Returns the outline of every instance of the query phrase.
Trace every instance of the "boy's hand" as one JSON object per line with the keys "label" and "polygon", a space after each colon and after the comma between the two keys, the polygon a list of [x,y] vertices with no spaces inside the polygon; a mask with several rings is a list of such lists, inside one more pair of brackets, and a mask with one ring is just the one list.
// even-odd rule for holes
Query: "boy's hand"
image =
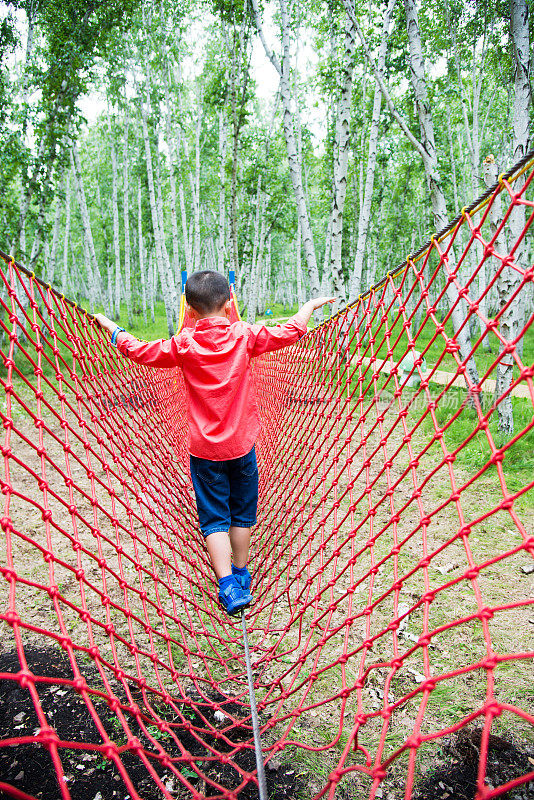
{"label": "boy's hand", "polygon": [[304,318],[307,324],[310,319],[315,310],[321,307],[326,304],[335,302],[335,297],[319,297],[310,300],[305,303],[300,310],[300,313]]}
{"label": "boy's hand", "polygon": [[312,302],[315,310],[329,303],[331,304],[335,302],[336,298],[334,297],[319,297],[311,300],[310,302]]}
{"label": "boy's hand", "polygon": [[94,316],[96,322],[105,330],[111,333],[118,327],[117,324],[105,316],[104,314],[99,313]]}

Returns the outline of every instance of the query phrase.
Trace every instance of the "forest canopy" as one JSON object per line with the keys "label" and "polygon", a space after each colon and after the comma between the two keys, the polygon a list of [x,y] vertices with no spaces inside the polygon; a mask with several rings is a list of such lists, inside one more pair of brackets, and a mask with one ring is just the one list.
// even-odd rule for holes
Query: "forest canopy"
{"label": "forest canopy", "polygon": [[[295,3],[215,0],[210,2],[140,1],[23,0],[1,4],[0,119],[0,246],[57,288],[89,308],[102,307],[109,316],[154,315],[155,303],[164,302],[169,333],[176,329],[181,270],[212,269],[236,272],[239,296],[251,321],[274,302],[290,306],[320,292],[333,292],[341,305],[354,298],[419,246],[528,151],[532,116],[530,47],[533,19],[526,0],[402,0],[363,5],[352,0]],[[487,300],[497,308],[498,292]]]}

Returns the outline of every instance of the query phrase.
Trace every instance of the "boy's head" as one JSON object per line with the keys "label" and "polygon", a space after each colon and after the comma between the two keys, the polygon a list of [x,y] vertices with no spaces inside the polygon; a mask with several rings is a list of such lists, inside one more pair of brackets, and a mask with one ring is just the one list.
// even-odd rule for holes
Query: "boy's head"
{"label": "boy's head", "polygon": [[220,273],[209,270],[205,270],[194,273],[186,280],[185,291],[186,300],[190,307],[200,315],[208,315],[222,310],[225,305],[230,299],[230,287],[226,278]]}

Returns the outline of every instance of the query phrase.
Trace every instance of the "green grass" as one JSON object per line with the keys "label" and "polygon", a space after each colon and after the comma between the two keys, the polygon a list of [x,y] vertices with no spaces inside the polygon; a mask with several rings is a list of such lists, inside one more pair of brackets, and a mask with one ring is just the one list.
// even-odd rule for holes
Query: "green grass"
{"label": "green grass", "polygon": [[[145,324],[142,312],[134,312],[133,317],[133,325],[128,324],[126,305],[122,305],[119,319],[114,319],[118,325],[124,328],[138,338],[149,341],[161,338],[168,338],[168,332],[165,308],[163,302],[159,302],[155,304],[154,312],[155,320],[152,322],[149,308],[147,311],[147,321]],[[96,310],[105,313],[103,307]]]}
{"label": "green grass", "polygon": [[[418,330],[412,325],[412,336],[416,337],[414,344],[417,351],[424,355],[428,368],[438,364],[441,371],[456,372],[458,364],[453,354],[445,351],[446,342],[454,337],[453,326],[450,320],[445,324],[443,333],[437,333],[435,323],[427,317]],[[408,351],[409,341],[402,317],[390,313],[386,324],[378,321],[373,327],[376,340],[374,350],[378,358],[383,359],[391,358],[396,362]],[[488,341],[491,351],[486,350],[480,344],[474,355],[480,378],[490,369],[494,370],[494,363],[499,353],[499,342],[494,333],[488,335]],[[531,365],[534,361],[534,329],[530,328],[525,332],[522,362]],[[473,346],[479,337],[478,325],[475,334],[471,339]],[[514,379],[519,376],[519,368],[514,365]]]}
{"label": "green grass", "polygon": [[[490,392],[481,392],[482,414],[489,414],[487,435],[483,430],[475,431],[479,423],[477,412],[466,403],[467,395],[464,389],[455,387],[448,390],[436,407],[436,419],[439,430],[443,431],[444,441],[449,453],[459,449],[454,462],[472,472],[482,469],[492,457],[490,438],[496,448],[504,448],[505,454],[503,468],[509,490],[518,491],[532,479],[534,464],[534,429],[527,430],[532,425],[533,415],[532,402],[528,399],[512,397],[514,431],[512,435],[502,433],[499,429],[498,410],[491,411],[493,397]],[[425,356],[427,369],[434,367],[446,372],[456,373],[458,365],[453,355],[445,351],[445,338],[441,334],[434,339],[436,331],[433,321],[426,321],[417,338],[415,348]],[[399,320],[394,323],[390,320],[376,325],[374,350],[378,359],[391,359],[398,362],[406,352],[409,344],[407,334]],[[428,405],[424,392],[404,387],[400,404],[409,409],[408,418],[409,428],[414,428],[423,417],[419,430],[422,442],[427,442],[435,433],[434,422],[426,410]],[[376,377],[376,391],[372,379],[372,372],[368,369],[361,388],[357,386],[358,374],[354,372],[348,388],[357,397],[364,391],[364,406],[368,406],[373,400],[375,392],[387,401],[392,401],[395,384],[393,377],[383,373]],[[496,378],[495,362],[498,356],[498,341],[493,335],[492,353],[479,348],[474,356],[480,378],[490,369],[490,377]],[[522,360],[524,364],[534,363],[534,328],[526,331]],[[431,381],[429,387],[430,396],[437,398],[443,392],[444,386]],[[452,326],[448,322],[445,327],[445,335],[452,339]],[[497,481],[497,467],[492,464],[489,468]],[[521,431],[526,431],[515,443],[507,446]],[[514,380],[519,376],[519,367],[514,365]],[[371,353],[370,347],[365,355],[369,357]],[[392,408],[397,408],[395,400]]]}

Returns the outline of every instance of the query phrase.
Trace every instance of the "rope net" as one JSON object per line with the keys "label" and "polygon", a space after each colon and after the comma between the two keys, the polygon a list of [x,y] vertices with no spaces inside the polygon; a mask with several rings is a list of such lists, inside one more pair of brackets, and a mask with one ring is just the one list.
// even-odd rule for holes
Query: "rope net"
{"label": "rope net", "polygon": [[[246,615],[270,797],[365,798],[525,797],[533,777],[532,738],[532,608],[527,586],[533,563],[532,467],[534,390],[532,319],[532,241],[534,164],[532,160],[453,227],[350,306],[287,349],[256,359],[254,369],[263,427],[258,445],[260,500],[251,560],[254,604]],[[0,797],[127,799],[258,797],[241,625],[218,607],[216,583],[199,533],[185,447],[184,390],[180,371],[138,367],[113,350],[90,316],[6,258],[2,274],[3,495],[1,572],[4,582],[0,663]],[[469,744],[470,783],[453,795],[437,774],[460,761],[461,742]],[[498,740],[525,756],[499,778],[492,756]]]}

